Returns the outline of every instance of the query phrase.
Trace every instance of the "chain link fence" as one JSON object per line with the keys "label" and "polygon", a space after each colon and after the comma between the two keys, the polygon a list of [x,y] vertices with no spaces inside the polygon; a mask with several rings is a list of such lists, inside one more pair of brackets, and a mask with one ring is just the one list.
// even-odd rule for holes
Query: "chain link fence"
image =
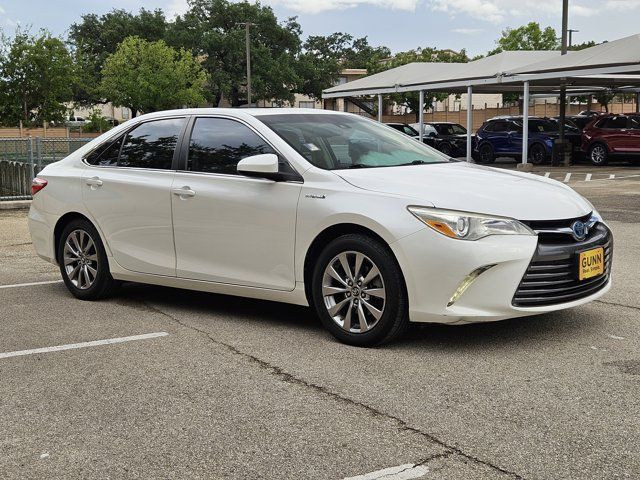
{"label": "chain link fence", "polygon": [[46,165],[60,160],[92,140],[92,138],[52,138],[30,137],[28,138],[0,138],[0,201],[11,200],[22,200],[31,199],[31,184],[33,179]]}

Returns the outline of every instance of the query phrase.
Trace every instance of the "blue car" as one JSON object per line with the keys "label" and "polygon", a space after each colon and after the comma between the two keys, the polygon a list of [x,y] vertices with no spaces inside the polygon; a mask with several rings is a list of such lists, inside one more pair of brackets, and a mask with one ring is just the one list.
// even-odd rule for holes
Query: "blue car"
{"label": "blue car", "polygon": [[[476,133],[475,158],[481,163],[493,163],[497,157],[511,157],[515,159],[521,159],[523,130],[522,123],[522,117],[496,117],[485,122]],[[551,156],[555,139],[559,137],[559,123],[553,119],[534,117],[529,117],[529,136],[528,143],[529,161],[534,164],[542,164],[549,160]],[[580,137],[579,129],[567,125],[566,132],[567,139],[573,143],[573,136]]]}

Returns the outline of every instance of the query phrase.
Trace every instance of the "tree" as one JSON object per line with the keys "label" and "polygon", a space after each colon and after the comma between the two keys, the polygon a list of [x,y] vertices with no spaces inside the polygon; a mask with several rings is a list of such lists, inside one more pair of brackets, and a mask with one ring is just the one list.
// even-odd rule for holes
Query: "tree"
{"label": "tree", "polygon": [[26,32],[17,31],[12,40],[4,38],[2,50],[0,54],[0,119],[2,123],[15,125],[20,121],[29,124],[39,124],[44,121],[62,120],[67,110],[65,103],[71,100],[74,80],[74,67],[72,59],[63,41],[42,30],[36,37]]}
{"label": "tree", "polygon": [[170,45],[186,47],[201,61],[210,78],[205,95],[212,104],[218,105],[224,96],[234,107],[247,103],[246,81],[245,28],[238,22],[251,22],[252,100],[293,101],[293,92],[299,81],[296,65],[296,56],[300,50],[300,26],[293,17],[283,23],[279,22],[272,9],[257,3],[241,2],[237,3],[226,0],[189,0],[190,9],[182,16],[178,16],[169,29],[167,40]]}
{"label": "tree", "polygon": [[501,37],[496,41],[497,47],[488,54],[494,54],[504,51],[527,50],[557,50],[560,46],[556,32],[552,27],[547,27],[543,30],[537,22],[531,22],[526,25],[516,28],[508,28],[502,32]]}
{"label": "tree", "polygon": [[[393,58],[386,62],[379,63],[371,66],[371,73],[374,73],[414,62],[437,62],[464,63],[469,61],[465,49],[458,52],[427,47],[398,53]],[[392,94],[389,96],[392,101],[407,108],[414,113],[417,121],[419,117],[419,93],[415,92],[402,92]],[[435,93],[425,92],[424,101],[424,109],[429,109],[434,101],[443,101],[448,97],[448,93]]]}
{"label": "tree", "polygon": [[127,37],[117,48],[115,52],[106,59],[102,74],[100,90],[105,98],[110,98],[115,105],[129,107],[134,117],[139,111],[145,112],[189,106],[196,106],[204,101],[203,90],[206,80],[206,75],[199,62],[191,53],[183,49],[176,50],[166,45],[164,41],[149,42],[138,37]]}
{"label": "tree", "polygon": [[387,47],[372,47],[368,42],[367,37],[354,39],[351,35],[339,32],[326,36],[310,36],[305,42],[301,53],[298,58],[297,67],[300,83],[297,91],[317,99],[321,98],[323,90],[335,84],[342,70],[346,68],[362,68],[370,70],[375,69],[377,64],[383,59],[388,58],[391,54]]}
{"label": "tree", "polygon": [[163,11],[158,9],[153,11],[141,9],[137,15],[123,10],[115,10],[100,16],[93,14],[83,15],[81,22],[70,25],[69,42],[73,49],[74,59],[78,67],[78,78],[74,88],[74,99],[77,104],[88,106],[106,102],[111,99],[102,97],[99,87],[101,83],[101,73],[107,57],[115,52],[119,44],[126,38],[130,36],[136,36],[149,41],[155,41],[164,39],[167,31],[167,23]]}

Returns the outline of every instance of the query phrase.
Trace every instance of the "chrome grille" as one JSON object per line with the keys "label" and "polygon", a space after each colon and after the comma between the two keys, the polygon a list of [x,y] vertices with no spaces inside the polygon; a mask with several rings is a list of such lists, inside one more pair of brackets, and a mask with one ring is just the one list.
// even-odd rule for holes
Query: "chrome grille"
{"label": "chrome grille", "polygon": [[[513,298],[513,306],[530,307],[551,305],[564,303],[586,297],[595,293],[606,285],[610,276],[612,261],[613,242],[610,231],[600,222],[592,230],[587,239],[581,242],[560,243],[556,240],[550,243],[546,243],[540,240],[535,254]],[[580,252],[602,246],[605,250],[605,270],[603,274],[593,278],[580,281],[578,277],[578,260]]]}

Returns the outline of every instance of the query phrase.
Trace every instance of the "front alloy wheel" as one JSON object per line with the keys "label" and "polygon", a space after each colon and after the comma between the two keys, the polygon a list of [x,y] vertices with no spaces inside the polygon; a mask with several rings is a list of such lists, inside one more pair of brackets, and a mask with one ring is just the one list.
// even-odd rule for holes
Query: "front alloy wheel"
{"label": "front alloy wheel", "polygon": [[363,333],[375,327],[383,314],[385,306],[386,292],[383,279],[379,269],[371,259],[359,252],[347,251],[335,256],[327,266],[324,273],[322,291],[325,306],[328,313],[336,324],[344,330],[353,333]]}
{"label": "front alloy wheel", "polygon": [[333,240],[325,247],[316,260],[311,279],[310,300],[323,324],[336,338],[345,343],[358,346],[373,346],[388,342],[402,334],[408,324],[407,294],[402,273],[396,260],[388,246],[374,238],[361,234],[347,234]]}
{"label": "front alloy wheel", "polygon": [[602,166],[607,164],[608,158],[608,152],[605,146],[601,144],[596,144],[591,147],[589,154],[589,158],[592,164],[596,166]]}

